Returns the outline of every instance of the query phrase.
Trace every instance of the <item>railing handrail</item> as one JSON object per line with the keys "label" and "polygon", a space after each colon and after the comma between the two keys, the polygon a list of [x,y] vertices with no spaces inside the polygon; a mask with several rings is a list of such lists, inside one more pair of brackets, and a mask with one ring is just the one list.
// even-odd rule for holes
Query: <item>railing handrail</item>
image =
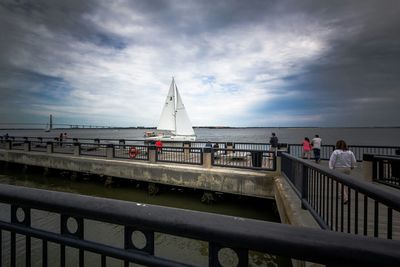
{"label": "railing handrail", "polygon": [[[208,141],[211,143],[221,143],[219,144],[226,143],[239,144],[260,145],[264,145],[268,146],[271,145],[267,142],[263,143],[264,142],[245,142],[223,141],[208,140],[200,141],[178,141],[168,140],[167,143],[183,143],[181,142],[190,143],[207,143]],[[145,139],[137,139],[115,138],[98,138],[76,137],[67,137],[67,139],[90,140],[99,139],[97,140],[103,141],[101,140],[108,141],[116,141],[123,140],[127,142],[136,142],[138,141],[142,142],[147,140]],[[380,148],[385,148],[400,149],[400,146],[395,146],[373,145],[353,145],[349,144],[349,147],[357,147]],[[53,139],[60,138],[56,136],[54,137],[27,136],[8,136],[9,139],[15,138],[19,138],[24,139],[24,138],[47,139]],[[289,146],[302,146],[302,143],[285,143]],[[321,147],[335,147],[335,144],[322,144]]]}
{"label": "railing handrail", "polygon": [[375,199],[384,204],[400,212],[400,195],[395,193],[391,190],[385,190],[381,187],[374,184],[356,179],[344,174],[323,168],[318,164],[293,156],[287,153],[282,153],[283,156],[293,160],[297,161],[306,166],[315,170],[317,170],[323,174],[332,177],[341,183],[354,189]]}
{"label": "railing handrail", "polygon": [[6,185],[0,185],[0,198],[2,202],[65,214],[117,224],[137,226],[143,229],[150,229],[159,232],[201,240],[205,240],[235,247],[247,248],[258,251],[265,251],[273,254],[315,262],[328,263],[340,263],[344,264],[355,263],[371,266],[377,265],[400,266],[400,241],[395,241],[340,233],[316,229],[299,227],[276,223],[194,211],[110,199],[37,189]]}
{"label": "railing handrail", "polygon": [[387,159],[395,161],[400,161],[400,156],[394,156],[378,155],[373,155],[373,158],[376,159],[380,159],[384,160]]}
{"label": "railing handrail", "polygon": [[[354,145],[348,144],[348,146],[349,148],[354,147],[360,147],[377,148],[389,148],[396,149],[400,148],[400,146],[392,146],[374,145]],[[335,144],[322,144],[321,147],[335,147]],[[302,144],[300,143],[289,143],[288,146],[302,146]]]}

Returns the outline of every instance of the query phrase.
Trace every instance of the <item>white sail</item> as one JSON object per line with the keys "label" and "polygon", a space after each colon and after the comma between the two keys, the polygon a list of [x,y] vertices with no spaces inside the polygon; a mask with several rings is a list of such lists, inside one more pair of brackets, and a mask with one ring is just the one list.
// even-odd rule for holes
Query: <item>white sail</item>
{"label": "white sail", "polygon": [[169,133],[162,132],[157,134],[153,132],[149,133],[145,133],[146,140],[181,141],[196,141],[196,136],[181,98],[176,85],[174,79],[172,79],[171,85],[161,114],[157,130],[162,131],[168,131]]}
{"label": "white sail", "polygon": [[176,109],[176,113],[175,117],[176,119],[176,135],[195,135],[192,125],[190,121],[187,113],[177,88],[176,86],[176,96],[177,100]]}
{"label": "white sail", "polygon": [[157,129],[160,130],[166,130],[170,131],[174,133],[176,131],[175,120],[175,83],[173,79],[167,96],[165,102],[165,104],[162,111]]}

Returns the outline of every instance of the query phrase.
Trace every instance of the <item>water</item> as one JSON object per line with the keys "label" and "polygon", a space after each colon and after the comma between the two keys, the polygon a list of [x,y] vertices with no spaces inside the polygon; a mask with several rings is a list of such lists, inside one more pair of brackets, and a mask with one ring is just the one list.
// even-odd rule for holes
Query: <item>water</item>
{"label": "water", "polygon": [[[220,129],[198,128],[195,129],[198,141],[210,141],[253,142],[259,142],[263,143],[268,142],[272,132],[276,133],[281,143],[301,143],[305,136],[311,138],[318,133],[323,140],[323,144],[335,144],[337,140],[343,139],[350,145],[365,145],[388,146],[400,146],[400,128],[395,128],[390,128],[228,128]],[[0,130],[0,135],[8,134],[12,136],[27,136],[58,137],[61,132],[67,132],[69,138],[92,138],[131,139],[143,139],[144,129],[55,129],[50,132],[44,132],[44,130]]]}
{"label": "water", "polygon": [[[226,194],[218,195],[216,203],[209,205],[201,203],[201,191],[168,187],[163,189],[159,195],[155,196],[148,195],[145,183],[120,181],[111,187],[105,187],[98,176],[83,176],[80,181],[71,181],[67,173],[60,172],[45,176],[42,169],[32,167],[27,171],[23,171],[17,166],[11,165],[7,168],[0,169],[0,183],[58,191],[68,192],[143,203],[173,207],[255,219],[268,221],[279,222],[273,201],[250,198],[242,198]],[[157,256],[173,259],[205,267],[208,263],[208,246],[206,242],[156,233],[155,239],[156,251]],[[94,241],[118,247],[123,247],[123,230],[121,226],[85,220],[85,238]],[[58,215],[46,212],[34,211],[32,213],[32,223],[34,227],[59,233],[59,220]],[[271,255],[254,252],[250,252],[250,266],[288,266],[288,261]],[[3,266],[9,266],[10,236],[8,232],[3,232]],[[59,266],[59,247],[55,244],[49,244],[49,266]],[[41,244],[40,240],[33,240],[32,247],[33,254],[32,261],[32,266],[40,266]],[[25,242],[23,237],[18,237],[17,242],[17,266],[24,266],[24,250]],[[67,249],[67,266],[77,266],[78,251],[74,249]],[[85,266],[100,266],[99,257],[89,254],[85,259]],[[0,220],[9,221],[10,207],[3,204],[0,208]],[[111,258],[108,262],[108,266],[123,266],[123,262]],[[227,255],[223,259],[230,262],[233,257]]]}
{"label": "water", "polygon": [[[194,210],[271,221],[278,221],[271,202],[264,200],[245,199],[224,195],[213,205],[205,205],[200,202],[201,195],[197,192],[191,190],[173,189],[163,190],[161,194],[154,197],[148,195],[146,190],[142,184],[125,184],[111,188],[105,187],[98,181],[90,177],[78,182],[73,182],[59,174],[51,176],[44,176],[40,173],[24,173],[14,170],[0,170],[0,183],[9,184],[104,197]],[[281,143],[300,143],[305,136],[312,137],[317,133],[321,136],[324,144],[333,144],[339,139],[345,139],[349,145],[400,146],[400,128],[239,128],[219,129],[197,128],[195,130],[199,141],[221,141],[267,143],[272,132],[276,133]],[[207,244],[204,242],[158,234],[156,236],[157,255],[169,258],[178,258],[188,263],[193,263],[199,266],[207,265],[208,257]],[[143,139],[144,129],[56,129],[48,133],[43,130],[0,130],[0,136],[7,133],[11,136],[50,137],[58,137],[61,132],[67,132],[69,138],[80,138]],[[101,242],[106,241],[113,245],[122,245],[121,240],[123,233],[122,227],[89,222],[89,226],[84,227],[89,230],[88,237]],[[251,253],[250,258],[251,266],[264,266],[289,265],[287,261],[263,253]],[[44,215],[49,220],[45,221],[37,216],[35,222],[38,226],[57,230],[56,220],[49,214]],[[99,265],[97,258],[88,254],[86,265],[91,266]],[[58,246],[49,244],[49,254],[53,253],[57,257]],[[7,244],[7,235],[4,235],[3,246],[4,256],[10,248]],[[124,266],[120,261],[110,260],[107,266]],[[40,242],[34,242],[32,249],[40,255]],[[1,207],[0,212],[1,218],[10,212]],[[40,266],[40,260],[33,257],[34,266]],[[21,257],[17,258],[23,266],[23,251],[19,251]],[[2,261],[5,266],[9,264],[9,259],[5,256]],[[77,255],[75,250],[66,250],[69,255]],[[57,266],[57,260],[53,258],[50,266]],[[76,262],[72,261],[66,266],[77,266]],[[67,259],[74,259],[78,257],[71,256]],[[229,262],[230,256],[225,257]],[[21,243],[22,239],[17,240]]]}

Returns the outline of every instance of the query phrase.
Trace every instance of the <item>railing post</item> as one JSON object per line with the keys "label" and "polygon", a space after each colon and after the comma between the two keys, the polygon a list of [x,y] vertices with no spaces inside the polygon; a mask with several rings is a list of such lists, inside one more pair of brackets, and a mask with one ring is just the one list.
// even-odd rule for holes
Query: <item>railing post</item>
{"label": "railing post", "polygon": [[99,148],[100,144],[100,139],[96,138],[95,140],[94,138],[94,142]]}
{"label": "railing post", "polygon": [[301,193],[302,203],[301,205],[302,209],[306,209],[306,207],[304,204],[308,199],[308,167],[304,165],[302,167],[302,178]]}
{"label": "railing post", "polygon": [[370,181],[375,180],[373,172],[374,168],[373,169],[374,161],[374,155],[370,154],[364,154],[363,156],[362,167],[364,174],[365,175],[363,175],[366,180],[372,182]]}
{"label": "railing post", "polygon": [[107,159],[113,159],[115,156],[115,152],[114,145],[112,144],[108,144],[106,149],[106,153]]}
{"label": "railing post", "polygon": [[49,153],[53,153],[54,151],[53,142],[50,141],[45,144],[47,144],[46,148],[46,152]]}
{"label": "railing post", "polygon": [[74,143],[74,156],[80,156],[81,150],[81,148],[80,143]]}
{"label": "railing post", "polygon": [[184,142],[183,145],[184,150],[184,154],[185,158],[189,157],[190,151],[190,146],[191,146],[190,142]]}
{"label": "railing post", "polygon": [[12,146],[11,140],[6,140],[6,144],[5,149],[7,150],[11,150]]}
{"label": "railing post", "polygon": [[203,154],[202,152],[203,162],[203,167],[209,169],[212,167],[212,148],[208,147],[204,147],[206,148],[203,148]]}
{"label": "railing post", "polygon": [[24,151],[27,152],[31,151],[31,145],[30,141],[26,140],[24,142]]}
{"label": "railing post", "polygon": [[150,163],[156,163],[157,159],[156,146],[154,145],[149,145],[148,147],[149,159]]}
{"label": "railing post", "polygon": [[[229,154],[233,154],[233,151],[232,151],[234,147],[233,143],[231,142],[227,142],[226,145],[226,149],[228,150],[225,150],[225,153],[229,155]],[[231,151],[228,151],[229,150]]]}
{"label": "railing post", "polygon": [[282,153],[278,153],[278,155],[272,157],[273,170],[277,172],[280,175],[282,172]]}

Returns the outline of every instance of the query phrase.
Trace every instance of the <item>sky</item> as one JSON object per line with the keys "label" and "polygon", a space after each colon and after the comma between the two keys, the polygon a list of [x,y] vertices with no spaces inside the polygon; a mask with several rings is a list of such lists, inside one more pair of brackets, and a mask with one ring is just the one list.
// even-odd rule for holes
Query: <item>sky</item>
{"label": "sky", "polygon": [[31,1],[0,0],[0,123],[46,123],[51,113],[54,123],[84,124],[125,127],[134,126],[156,126],[173,76],[192,124],[197,126],[278,127],[329,127],[400,126],[400,0],[331,1],[273,0],[239,0],[199,1],[189,0],[109,1],[105,0]]}

